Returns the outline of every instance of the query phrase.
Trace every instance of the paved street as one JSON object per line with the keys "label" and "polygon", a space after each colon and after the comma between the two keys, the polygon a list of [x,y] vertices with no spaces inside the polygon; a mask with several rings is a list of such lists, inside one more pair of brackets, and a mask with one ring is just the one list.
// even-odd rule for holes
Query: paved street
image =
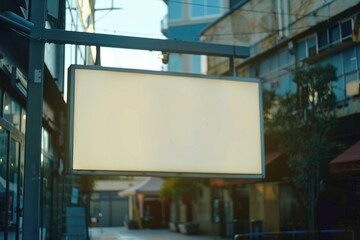
{"label": "paved street", "polygon": [[155,230],[148,229],[144,230],[129,230],[124,227],[108,227],[104,228],[90,228],[90,239],[93,240],[225,240],[217,236],[195,235],[185,235],[178,233],[174,233],[167,229]]}

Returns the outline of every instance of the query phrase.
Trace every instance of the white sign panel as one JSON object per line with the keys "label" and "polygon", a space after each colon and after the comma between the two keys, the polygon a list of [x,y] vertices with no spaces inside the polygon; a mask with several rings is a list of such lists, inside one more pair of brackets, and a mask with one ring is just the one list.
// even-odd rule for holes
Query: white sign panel
{"label": "white sign panel", "polygon": [[79,173],[106,172],[128,175],[189,176],[218,177],[264,177],[264,167],[261,86],[258,80],[250,79],[224,78],[199,75],[185,75],[156,72],[88,67],[73,66],[70,68],[69,97],[70,140],[69,153],[71,171]]}

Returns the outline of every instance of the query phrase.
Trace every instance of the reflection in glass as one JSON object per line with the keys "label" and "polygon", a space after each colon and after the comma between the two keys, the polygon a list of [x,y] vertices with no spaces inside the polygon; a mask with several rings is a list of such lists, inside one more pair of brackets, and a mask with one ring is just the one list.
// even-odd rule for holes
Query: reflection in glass
{"label": "reflection in glass", "polygon": [[343,59],[344,69],[344,73],[348,73],[353,71],[356,70],[356,53],[355,48],[349,48],[343,52]]}
{"label": "reflection in glass", "polygon": [[7,92],[4,92],[3,114],[3,118],[13,125],[15,128],[20,129],[20,122],[21,124],[20,116],[21,108],[19,104],[14,100],[12,98]]}
{"label": "reflection in glass", "polygon": [[5,129],[1,128],[0,129],[0,239],[3,239],[4,237],[5,232],[4,232],[7,220],[6,209],[7,195],[6,188],[6,184],[7,162],[8,152],[7,145],[8,137],[8,133]]}
{"label": "reflection in glass", "polygon": [[21,144],[20,154],[20,160],[19,167],[20,165],[19,172],[19,195],[18,222],[18,226],[19,232],[18,230],[19,238],[17,239],[24,239],[22,238],[23,220],[23,197],[24,191],[23,193],[24,185],[24,163],[25,157],[24,150],[24,146],[25,145]]}
{"label": "reflection in glass", "polygon": [[42,217],[43,221],[42,232],[43,238],[50,238],[50,221],[51,223],[50,216],[50,208],[51,204],[52,194],[50,187],[52,184],[52,180],[51,171],[54,158],[52,138],[51,134],[47,130],[43,128],[42,131],[42,153],[41,155],[42,159],[41,163],[42,169],[42,204],[43,202],[42,209]]}
{"label": "reflection in glass", "polygon": [[26,110],[22,108],[21,115],[21,132],[25,134],[26,130]]}
{"label": "reflection in glass", "polygon": [[19,143],[17,142],[13,139],[11,139],[10,144],[10,148],[9,169],[9,190],[10,188],[8,206],[9,218],[8,223],[9,221],[9,226],[11,226],[13,230],[15,230],[17,221],[17,215],[18,193],[18,184],[19,174],[18,170],[19,162]]}

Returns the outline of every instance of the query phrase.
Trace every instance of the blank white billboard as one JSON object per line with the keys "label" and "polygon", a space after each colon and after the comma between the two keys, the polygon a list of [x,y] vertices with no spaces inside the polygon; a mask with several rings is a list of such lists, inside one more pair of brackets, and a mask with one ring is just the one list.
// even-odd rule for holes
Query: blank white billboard
{"label": "blank white billboard", "polygon": [[68,102],[69,108],[69,157],[71,171],[78,173],[117,173],[125,175],[190,176],[215,177],[250,177],[259,178],[264,177],[264,165],[261,86],[259,81],[252,79],[213,77],[202,75],[190,75],[96,67],[72,66],[70,69]]}

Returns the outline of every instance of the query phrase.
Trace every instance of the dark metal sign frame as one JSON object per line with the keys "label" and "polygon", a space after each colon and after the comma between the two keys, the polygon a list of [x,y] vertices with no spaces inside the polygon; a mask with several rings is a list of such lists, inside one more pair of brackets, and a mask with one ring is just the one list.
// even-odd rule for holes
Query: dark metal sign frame
{"label": "dark metal sign frame", "polygon": [[32,0],[29,7],[30,11],[29,17],[30,21],[26,20],[11,12],[0,12],[0,21],[5,24],[10,28],[26,36],[30,39],[29,48],[29,57],[27,99],[27,116],[26,127],[27,131],[25,139],[25,158],[24,215],[24,225],[23,236],[27,239],[40,239],[40,223],[41,161],[42,108],[43,102],[44,60],[44,46],[45,42],[60,44],[74,44],[146,50],[153,50],[169,52],[194,54],[229,57],[231,72],[235,74],[234,67],[234,58],[245,58],[249,56],[249,48],[246,47],[183,41],[142,38],[89,33],[50,29],[45,29],[46,11],[46,1],[42,0]]}
{"label": "dark metal sign frame", "polygon": [[[119,174],[132,176],[148,176],[171,177],[175,176],[190,177],[223,178],[243,178],[260,179],[265,177],[264,135],[263,120],[262,90],[260,80],[253,78],[247,78],[220,76],[215,76],[195,74],[166,72],[153,71],[103,67],[92,65],[87,66],[81,65],[71,65],[68,71],[68,100],[67,98],[68,112],[68,152],[69,172],[78,174],[97,175],[114,175]],[[147,81],[156,80],[152,78],[159,78],[166,79],[166,83],[176,82],[176,79],[182,78],[183,82],[187,79],[192,79],[193,82],[206,82],[212,86],[219,83],[223,91],[226,84],[231,83],[234,90],[235,83],[243,89],[247,89],[246,92],[237,91],[235,96],[247,96],[246,93],[250,93],[251,97],[246,97],[245,101],[233,100],[234,108],[239,112],[243,109],[257,109],[258,116],[251,115],[248,111],[238,114],[237,125],[241,129],[242,135],[239,135],[238,141],[244,140],[248,133],[258,132],[259,136],[254,140],[246,139],[247,148],[258,145],[260,153],[259,160],[255,158],[240,157],[242,153],[233,154],[238,157],[226,165],[230,167],[224,172],[211,172],[206,166],[210,156],[198,158],[196,162],[204,162],[200,168],[183,171],[175,170],[172,166],[167,167],[167,171],[162,171],[158,168],[149,170],[149,166],[145,167],[150,160],[145,162],[134,168],[119,168],[117,162],[122,162],[124,166],[128,161],[132,162],[137,159],[131,156],[114,159],[116,154],[111,154],[111,164],[109,164],[109,158],[104,157],[98,168],[89,167],[90,162],[94,163],[99,161],[91,161],[97,152],[95,149],[102,149],[102,152],[106,151],[111,152],[120,152],[123,145],[119,139],[123,131],[117,131],[109,129],[113,127],[110,119],[106,118],[105,123],[101,118],[87,117],[85,122],[76,117],[77,110],[86,109],[85,112],[91,112],[90,116],[98,115],[96,116],[106,115],[107,110],[102,107],[98,109],[88,100],[84,100],[84,92],[88,96],[93,96],[92,88],[98,92],[99,86],[94,88],[92,79],[100,79],[95,81],[104,86],[112,85],[111,89],[123,89],[126,85],[120,83],[130,83],[129,79],[122,76],[136,75],[136,79],[148,79]],[[109,141],[118,143],[115,148],[109,147],[108,138],[112,137],[101,138],[98,134],[91,135],[90,139],[97,139],[95,144],[106,143],[101,147],[96,147],[91,144],[87,145],[85,149],[80,147],[76,147],[76,152],[86,152],[89,156],[82,158],[75,154],[75,139],[79,140],[83,136],[87,136],[82,142],[86,142],[89,137],[87,133],[96,131],[86,127],[86,132],[82,132],[77,129],[81,126],[86,126],[90,121],[92,126],[99,124],[101,131],[110,132],[117,137]],[[116,110],[111,110],[114,121],[119,125],[124,114],[119,114],[124,110],[116,104]],[[248,162],[253,160],[260,165],[259,169],[248,170],[244,171],[243,169]],[[174,165],[174,156],[170,156],[159,165]],[[81,71],[94,72],[90,76],[83,78],[79,77],[76,73]],[[77,82],[89,83],[91,81],[91,87],[89,92],[84,85],[80,88]],[[227,132],[227,127],[218,123],[216,131]],[[115,78],[119,84],[114,86],[113,83],[109,83],[109,79],[105,74],[111,74],[111,79]],[[112,96],[112,101],[117,103],[124,102],[131,106],[132,101],[123,101],[115,100],[116,96]],[[250,127],[251,123],[256,122],[256,117],[259,117],[259,124],[256,129]],[[250,85],[257,86],[257,91],[251,91],[246,87]],[[179,161],[186,165],[192,165],[187,159],[183,159]],[[167,92],[169,92],[173,89],[179,89],[179,85],[174,84]],[[224,120],[226,114],[213,114],[211,118],[221,115]],[[81,167],[74,168],[75,161],[77,163],[82,162]],[[156,95],[151,89],[147,88],[147,93]],[[175,103],[170,100],[162,100],[168,104]],[[104,73],[100,76],[93,78],[96,73]],[[226,164],[218,158],[217,163]],[[184,115],[193,116],[187,112],[179,115]],[[210,145],[215,149],[217,144],[214,143]],[[101,96],[101,100],[107,99],[107,96]],[[192,85],[187,85],[187,90],[190,90]],[[84,103],[80,106],[74,107],[80,102]],[[104,168],[105,163],[112,168]],[[182,110],[174,105],[171,108]],[[170,146],[167,146],[158,151],[162,151]],[[247,106],[258,101],[258,104]],[[226,93],[230,99],[232,94]],[[193,118],[191,122],[196,122],[196,118]],[[235,114],[231,117],[236,120]],[[128,130],[131,126],[125,125]],[[119,92],[120,99],[123,94]],[[200,107],[196,112],[201,112]],[[134,83],[142,81],[130,81]],[[202,85],[204,89],[208,85]],[[252,99],[255,95],[258,99]],[[204,142],[204,138],[198,142]],[[99,159],[103,154],[100,156],[94,158]],[[174,137],[172,142],[176,142]],[[239,144],[238,149],[242,149]],[[134,96],[138,93],[133,92]],[[197,92],[198,96],[202,93]],[[247,151],[243,148],[242,152]],[[153,106],[159,106],[159,103]],[[187,129],[192,128],[189,125]],[[120,160],[125,158],[126,161]],[[109,91],[101,91],[107,93]],[[206,108],[206,105],[201,106]],[[192,136],[189,141],[195,136]],[[74,160],[74,155],[77,156]],[[150,101],[143,101],[148,103]],[[77,128],[75,123],[77,121]],[[156,155],[163,155],[159,153]],[[210,128],[207,132],[211,131]]]}

